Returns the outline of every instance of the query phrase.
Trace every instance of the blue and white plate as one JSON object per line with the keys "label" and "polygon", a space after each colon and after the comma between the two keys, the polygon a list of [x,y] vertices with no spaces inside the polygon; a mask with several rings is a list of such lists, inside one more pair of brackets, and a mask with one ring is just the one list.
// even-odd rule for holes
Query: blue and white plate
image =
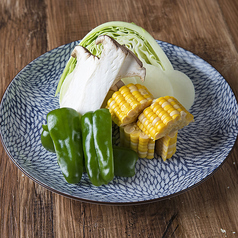
{"label": "blue and white plate", "polygon": [[44,54],[22,69],[9,85],[3,97],[0,107],[0,121],[2,142],[9,156],[19,169],[37,183],[52,191],[68,197],[82,201],[105,204],[135,204],[155,201],[173,196],[195,186],[208,177],[225,161],[236,140],[238,132],[238,107],[236,99],[230,87],[226,81],[213,67],[197,56],[179,47],[164,42],[158,41],[175,68],[187,74],[191,79],[195,87],[195,102],[190,111],[195,116],[195,122],[181,130],[178,135],[177,152],[173,157],[165,162],[158,156],[151,160],[139,159],[136,165],[136,175],[131,178],[116,177],[112,182],[105,186],[96,187],[91,184],[85,173],[80,183],[76,185],[68,184],[64,179],[58,166],[55,154],[48,152],[42,147],[40,137],[42,129],[42,123],[46,123],[46,116],[49,111],[59,107],[58,98],[54,96],[59,79],[74,47],[79,41],[56,48]]}

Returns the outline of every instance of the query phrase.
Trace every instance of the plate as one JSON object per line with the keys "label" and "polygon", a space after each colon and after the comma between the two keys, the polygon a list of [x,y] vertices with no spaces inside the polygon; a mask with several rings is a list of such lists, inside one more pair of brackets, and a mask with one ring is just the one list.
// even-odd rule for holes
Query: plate
{"label": "plate", "polygon": [[206,62],[189,51],[162,41],[157,41],[170,60],[175,69],[182,71],[189,76],[195,87],[195,102],[190,110],[196,121],[178,132],[178,139],[177,152],[172,158],[164,162],[156,154],[153,160],[139,159],[136,165],[136,175],[131,178],[117,177],[107,185],[96,187],[91,184],[85,173],[80,183],[76,185],[69,184],[65,181],[57,163],[55,154],[46,151],[41,145],[40,136],[42,129],[42,123],[46,123],[46,116],[49,111],[59,107],[58,98],[54,96],[58,81],[73,49],[80,41],[76,41],[66,45],[61,46],[46,53],[34,60],[19,72],[9,85],[2,99],[0,107],[0,130],[2,142],[9,156],[19,169],[37,183],[54,192],[73,199],[92,203],[124,205],[129,204],[137,204],[161,200],[188,190],[208,178],[226,159],[236,140],[238,132],[238,108],[236,99],[229,85],[219,72]]}

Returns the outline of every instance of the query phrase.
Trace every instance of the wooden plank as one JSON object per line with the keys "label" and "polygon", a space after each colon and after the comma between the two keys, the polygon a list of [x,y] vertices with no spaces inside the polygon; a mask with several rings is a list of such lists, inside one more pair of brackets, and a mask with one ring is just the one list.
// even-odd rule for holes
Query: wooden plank
{"label": "wooden plank", "polygon": [[236,49],[238,48],[238,38],[237,31],[238,13],[237,15],[238,9],[238,2],[236,1],[226,1],[218,0],[219,5],[221,10],[224,22],[226,23],[226,27],[229,32],[229,34],[234,45],[235,45]]}
{"label": "wooden plank", "polygon": [[175,198],[179,210],[179,214],[181,221],[181,225],[184,229],[184,233],[188,235],[188,237],[223,237],[221,230],[226,230],[227,237],[231,237],[238,232],[237,227],[238,221],[237,216],[238,206],[236,200],[238,193],[236,187],[238,182],[234,179],[237,175],[237,165],[233,164],[234,160],[232,156],[221,169],[211,178],[203,184],[189,192]]}
{"label": "wooden plank", "polygon": [[[226,2],[228,1],[221,1],[219,0],[218,2],[221,10],[224,22],[226,24],[226,28],[228,32],[228,36],[229,36],[235,48],[231,51],[233,52],[238,52],[238,38],[237,31],[238,13],[237,15],[238,9],[238,2],[236,1]],[[226,65],[223,70],[226,72],[225,76],[229,81],[228,81],[233,89],[237,99],[238,97],[238,81],[236,80],[238,73],[238,65],[237,56],[234,58],[230,57],[231,53],[229,50],[226,52],[228,60],[226,61],[224,65]],[[229,77],[233,77],[232,78],[231,82],[229,79]],[[228,75],[227,77],[226,75],[227,73]]]}
{"label": "wooden plank", "polygon": [[[0,218],[0,237],[52,237],[51,233],[53,229],[52,216],[52,194],[40,186],[36,184],[22,173],[13,163],[1,146],[0,155],[1,153],[0,168],[0,199],[1,203]],[[31,61],[42,54],[46,52],[47,48],[46,33],[46,6],[43,1],[35,1],[27,0],[25,1],[1,1],[0,6],[0,56],[0,71],[1,85],[0,89],[1,99],[6,88],[15,75],[25,66]]]}
{"label": "wooden plank", "polygon": [[[155,237],[159,234],[164,234],[163,238],[172,236],[179,237],[182,233],[182,228],[179,224],[177,212],[173,210],[174,206],[174,201],[162,201],[158,207],[158,203],[147,204],[139,206],[110,206],[82,203],[56,195],[54,196],[55,210],[55,214],[54,221],[55,227],[54,229],[56,237],[146,237],[144,236]],[[71,233],[67,232],[69,231],[74,231]]]}

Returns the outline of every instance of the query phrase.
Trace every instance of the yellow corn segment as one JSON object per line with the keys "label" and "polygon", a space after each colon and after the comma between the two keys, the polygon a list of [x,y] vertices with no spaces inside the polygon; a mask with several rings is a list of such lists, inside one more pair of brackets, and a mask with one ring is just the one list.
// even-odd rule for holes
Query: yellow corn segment
{"label": "yellow corn segment", "polygon": [[132,84],[132,83],[122,87],[112,95],[112,97],[108,100],[107,104],[107,108],[108,108],[112,116],[112,120],[119,126],[123,126],[131,123],[137,120],[138,115],[147,107],[152,103],[153,97],[149,91],[148,92],[147,88],[142,85],[138,84]]}
{"label": "yellow corn segment", "polygon": [[177,135],[177,131],[171,135],[167,135],[157,140],[156,143],[155,149],[157,154],[161,156],[164,161],[167,159],[171,158],[175,153],[176,151]]}
{"label": "yellow corn segment", "polygon": [[120,135],[121,145],[132,149],[137,152],[139,157],[141,158],[145,158],[150,159],[154,158],[155,143],[156,142],[139,129],[136,123],[132,123],[120,128]]}
{"label": "yellow corn segment", "polygon": [[174,97],[168,96],[164,96],[166,97],[161,97],[153,101],[153,103],[142,112],[138,118],[137,124],[139,128],[149,136],[155,140],[157,140],[163,137],[168,134],[181,129],[188,124],[193,121],[193,115],[188,112]]}

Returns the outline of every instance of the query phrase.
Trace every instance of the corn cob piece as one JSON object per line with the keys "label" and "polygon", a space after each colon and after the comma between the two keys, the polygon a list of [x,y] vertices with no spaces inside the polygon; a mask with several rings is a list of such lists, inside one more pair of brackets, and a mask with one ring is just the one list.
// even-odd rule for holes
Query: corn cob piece
{"label": "corn cob piece", "polygon": [[161,156],[164,161],[167,159],[171,158],[175,153],[176,151],[177,135],[177,131],[171,135],[167,135],[157,140],[156,143],[155,149],[157,154]]}
{"label": "corn cob piece", "polygon": [[148,107],[139,115],[137,123],[138,127],[149,136],[155,140],[157,140],[163,137],[168,134],[181,129],[188,124],[193,121],[193,115],[188,112],[175,98],[170,96],[161,97],[153,101],[153,103]]}
{"label": "corn cob piece", "polygon": [[120,128],[120,131],[121,145],[132,149],[137,152],[139,157],[141,158],[145,158],[150,159],[154,158],[155,143],[156,142],[139,129],[136,123],[132,123]]}
{"label": "corn cob piece", "polygon": [[112,120],[119,126],[123,126],[131,123],[137,120],[138,115],[147,107],[151,105],[153,98],[152,94],[147,90],[147,88],[142,85],[138,84],[132,84],[132,83],[122,87],[112,95],[112,97],[108,100],[107,104],[107,108],[108,108],[112,116]]}

